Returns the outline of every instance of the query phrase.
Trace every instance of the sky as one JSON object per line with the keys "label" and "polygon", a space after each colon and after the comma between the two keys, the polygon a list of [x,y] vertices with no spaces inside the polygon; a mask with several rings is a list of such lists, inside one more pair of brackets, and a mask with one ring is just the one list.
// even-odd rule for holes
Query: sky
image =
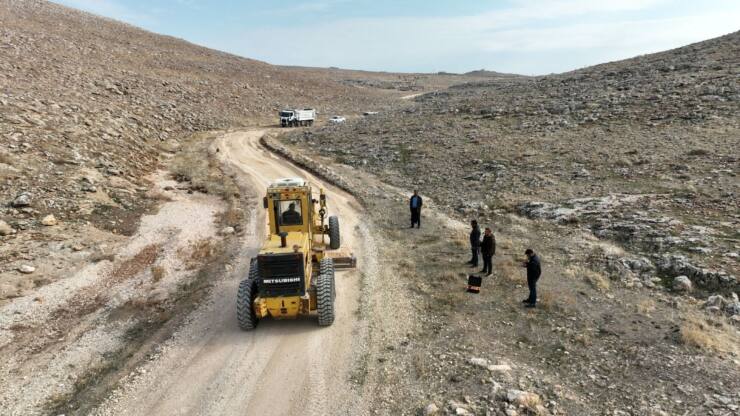
{"label": "sky", "polygon": [[424,0],[285,0],[56,0],[55,2],[126,22],[154,32],[178,37],[196,44],[275,64],[341,68],[399,72],[465,72],[478,69],[532,75],[563,72],[591,65],[673,48],[740,30],[740,0],[452,0],[446,1]]}

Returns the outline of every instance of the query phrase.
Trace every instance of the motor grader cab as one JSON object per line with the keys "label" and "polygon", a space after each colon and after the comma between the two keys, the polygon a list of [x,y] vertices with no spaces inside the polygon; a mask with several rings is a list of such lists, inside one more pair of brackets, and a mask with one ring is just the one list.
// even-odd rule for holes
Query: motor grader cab
{"label": "motor grader cab", "polygon": [[249,276],[240,283],[237,298],[237,315],[239,326],[244,330],[253,330],[261,319],[269,316],[278,319],[293,318],[302,315],[317,313],[319,326],[330,326],[334,320],[334,300],[336,296],[334,268],[350,268],[356,265],[354,257],[340,253],[340,234],[339,221],[336,216],[327,216],[326,196],[321,188],[316,199],[308,182],[300,178],[279,179],[270,185],[263,200],[263,205],[267,212],[268,226],[268,236],[257,256],[251,260]]}

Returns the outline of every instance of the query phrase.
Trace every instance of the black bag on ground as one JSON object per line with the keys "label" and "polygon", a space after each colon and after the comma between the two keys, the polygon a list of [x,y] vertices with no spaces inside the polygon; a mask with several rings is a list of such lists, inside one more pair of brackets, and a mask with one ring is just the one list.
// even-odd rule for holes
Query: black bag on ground
{"label": "black bag on ground", "polygon": [[468,275],[468,286],[467,291],[471,293],[479,293],[480,291],[480,287],[482,283],[482,276]]}

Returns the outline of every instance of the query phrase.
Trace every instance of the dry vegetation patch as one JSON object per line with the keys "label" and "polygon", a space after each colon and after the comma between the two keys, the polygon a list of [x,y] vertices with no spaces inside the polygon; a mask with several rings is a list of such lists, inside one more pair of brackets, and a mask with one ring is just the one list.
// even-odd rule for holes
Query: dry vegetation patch
{"label": "dry vegetation patch", "polygon": [[575,279],[581,279],[589,283],[593,287],[598,290],[604,292],[609,290],[611,286],[610,280],[601,273],[582,266],[572,266],[566,269],[565,274],[569,277]]}
{"label": "dry vegetation patch", "polygon": [[683,321],[680,327],[680,338],[683,343],[687,345],[711,352],[724,353],[728,353],[736,356],[740,356],[740,336],[737,330],[722,319],[709,316],[703,316],[698,313],[691,313],[683,316]]}

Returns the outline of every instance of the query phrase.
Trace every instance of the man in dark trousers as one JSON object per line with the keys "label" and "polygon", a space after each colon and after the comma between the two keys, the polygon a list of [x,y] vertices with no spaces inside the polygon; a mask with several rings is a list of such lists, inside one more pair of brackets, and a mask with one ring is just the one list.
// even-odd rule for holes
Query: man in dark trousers
{"label": "man in dark trousers", "polygon": [[414,190],[411,198],[410,199],[411,223],[410,228],[413,228],[416,223],[418,229],[420,227],[420,214],[423,202],[422,198],[418,195],[418,191]]}
{"label": "man in dark trousers", "polygon": [[476,220],[471,220],[471,230],[469,238],[471,247],[472,257],[468,263],[473,267],[478,267],[478,256],[480,249],[480,235],[481,237],[480,229]]}
{"label": "man in dark trousers", "polygon": [[529,297],[522,301],[526,307],[533,308],[536,306],[537,294],[536,289],[536,285],[541,273],[541,267],[539,258],[532,249],[528,249],[524,252],[528,259],[523,265],[527,270],[527,280],[529,291]]}
{"label": "man in dark trousers", "polygon": [[485,273],[486,276],[490,276],[492,273],[492,258],[495,254],[496,245],[495,238],[490,227],[486,227],[484,231],[484,236],[480,246],[483,262],[483,270],[481,270],[481,273]]}

